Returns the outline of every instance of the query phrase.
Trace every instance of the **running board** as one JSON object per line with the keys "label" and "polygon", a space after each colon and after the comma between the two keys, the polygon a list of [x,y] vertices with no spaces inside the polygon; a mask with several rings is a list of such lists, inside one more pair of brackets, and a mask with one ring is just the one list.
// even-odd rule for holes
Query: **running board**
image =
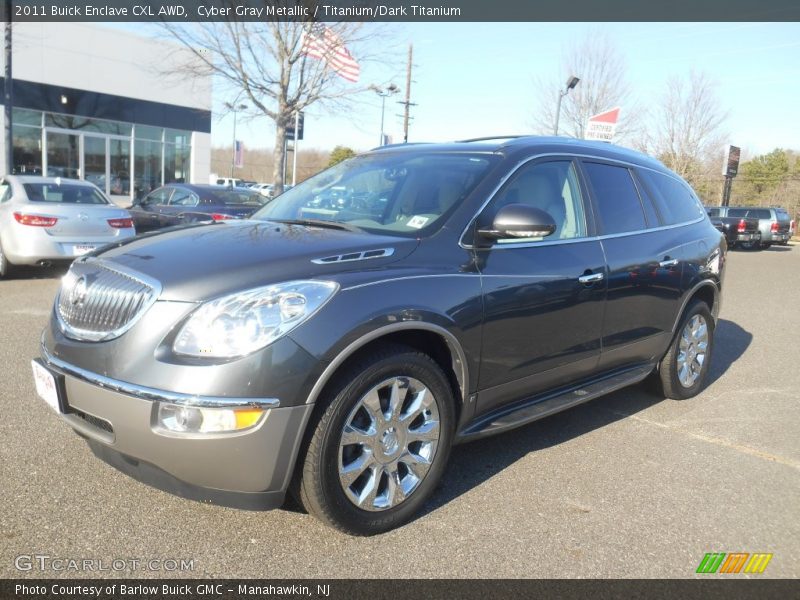
{"label": "running board", "polygon": [[480,418],[458,434],[457,441],[462,442],[470,441],[510,430],[530,423],[644,380],[655,369],[656,363],[650,363],[615,372],[603,378],[584,385],[573,387],[543,396],[539,396],[490,413]]}

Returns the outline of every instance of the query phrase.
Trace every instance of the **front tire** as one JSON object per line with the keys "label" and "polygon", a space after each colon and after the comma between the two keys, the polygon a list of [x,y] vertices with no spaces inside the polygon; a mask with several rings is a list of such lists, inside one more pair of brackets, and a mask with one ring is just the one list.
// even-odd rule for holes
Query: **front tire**
{"label": "front tire", "polygon": [[294,485],[295,494],[306,510],[326,524],[351,535],[372,535],[388,531],[409,521],[431,495],[443,473],[448,459],[455,426],[454,396],[449,381],[437,364],[429,357],[408,347],[391,345],[384,347],[350,366],[340,374],[327,398],[323,398],[315,419],[310,424],[305,456]]}
{"label": "front tire", "polygon": [[704,387],[710,366],[710,361],[712,354],[715,323],[708,306],[703,301],[695,301],[686,310],[680,324],[675,337],[660,364],[657,381],[664,397],[674,399],[686,399],[696,396]]}

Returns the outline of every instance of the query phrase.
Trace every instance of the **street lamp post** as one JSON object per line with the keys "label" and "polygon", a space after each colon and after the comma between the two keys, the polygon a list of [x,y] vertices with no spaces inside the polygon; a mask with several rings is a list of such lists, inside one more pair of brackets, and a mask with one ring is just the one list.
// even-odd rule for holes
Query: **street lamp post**
{"label": "street lamp post", "polygon": [[233,112],[234,119],[233,124],[233,140],[231,164],[230,174],[230,178],[234,179],[234,173],[236,157],[236,130],[237,112],[241,110],[245,110],[249,107],[243,103],[237,105],[229,102],[225,102],[225,107],[229,110]]}
{"label": "street lamp post", "polygon": [[578,77],[570,76],[566,83],[564,90],[560,90],[558,100],[553,133],[556,137],[558,134],[560,114],[562,99],[568,94],[570,90],[576,87],[580,80]]}
{"label": "street lamp post", "polygon": [[384,146],[384,129],[385,103],[386,97],[393,95],[399,91],[399,89],[395,84],[391,83],[384,89],[375,85],[370,86],[371,89],[377,93],[382,98],[381,120],[380,137],[379,146]]}

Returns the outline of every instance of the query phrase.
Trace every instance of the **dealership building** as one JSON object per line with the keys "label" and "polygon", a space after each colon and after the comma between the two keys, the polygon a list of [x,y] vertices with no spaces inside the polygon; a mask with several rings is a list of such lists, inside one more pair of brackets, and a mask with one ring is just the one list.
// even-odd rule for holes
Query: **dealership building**
{"label": "dealership building", "polygon": [[[210,77],[183,77],[168,67],[183,51],[175,44],[93,24],[77,23],[16,23],[13,30],[13,168],[15,173],[79,178],[94,182],[117,202],[123,204],[163,184],[172,182],[207,183],[209,177],[212,92]],[[0,144],[0,165],[6,166],[5,145]]]}

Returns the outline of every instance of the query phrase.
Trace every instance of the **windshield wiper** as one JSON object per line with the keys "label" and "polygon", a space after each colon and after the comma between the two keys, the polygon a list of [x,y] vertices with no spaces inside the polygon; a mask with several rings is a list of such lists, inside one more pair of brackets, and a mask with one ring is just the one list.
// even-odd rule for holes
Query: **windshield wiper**
{"label": "windshield wiper", "polygon": [[325,220],[321,219],[275,219],[267,218],[266,220],[283,224],[298,225],[303,225],[317,227],[326,228],[356,232],[362,232],[363,230],[356,226],[345,223]]}

